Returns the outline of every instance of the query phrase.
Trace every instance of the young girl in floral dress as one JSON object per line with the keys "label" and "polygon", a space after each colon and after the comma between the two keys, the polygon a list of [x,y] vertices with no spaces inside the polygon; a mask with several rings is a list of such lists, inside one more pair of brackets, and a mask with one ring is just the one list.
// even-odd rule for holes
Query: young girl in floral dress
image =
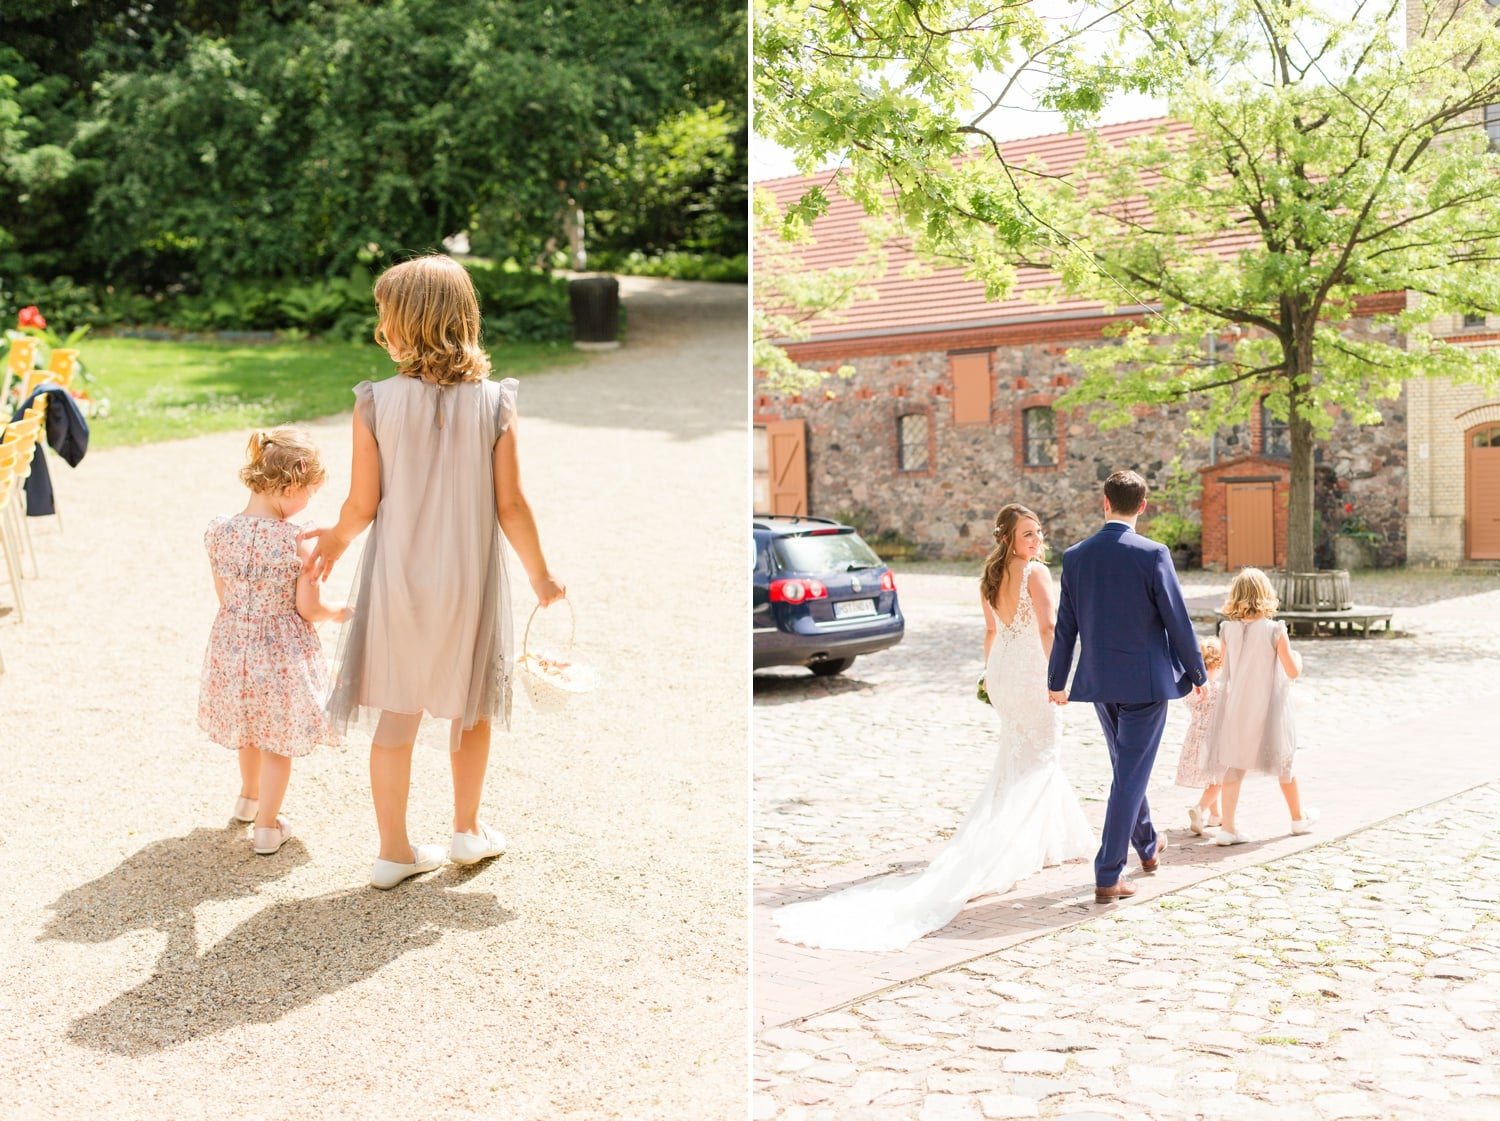
{"label": "young girl in floral dress", "polygon": [[1201,695],[1194,691],[1183,698],[1190,711],[1190,722],[1180,754],[1175,785],[1203,790],[1199,802],[1188,809],[1191,831],[1196,835],[1203,835],[1205,828],[1218,825],[1220,786],[1203,773],[1200,766],[1219,689],[1218,680],[1222,663],[1222,646],[1216,638],[1201,640],[1200,647],[1209,683]]}
{"label": "young girl in floral dress", "polygon": [[201,677],[198,722],[213,741],[238,752],[242,784],[233,817],[254,824],[253,844],[256,854],[274,854],[292,833],[290,825],[278,816],[288,783],[292,759],[310,753],[315,745],[339,743],[324,714],[329,677],[314,623],[345,617],[345,609],[323,604],[316,582],[301,573],[310,546],[298,546],[299,527],[288,520],[302,511],[326,477],[317,450],[305,433],[286,427],[252,433],[240,477],[251,493],[241,513],[212,519],[205,538],[220,609],[212,627]]}
{"label": "young girl in floral dress", "polygon": [[510,602],[503,547],[507,540],[523,564],[537,599],[544,606],[564,597],[564,584],[549,570],[519,477],[514,379],[490,380],[490,360],[480,346],[480,315],[474,287],[464,267],[445,255],[431,255],[398,264],[379,277],[374,292],[379,314],[375,337],[397,364],[397,376],[356,386],[350,492],[335,526],[306,533],[318,543],[308,565],[322,580],[358,533],[371,526],[355,580],[354,615],[341,637],[329,714],[338,730],[367,712],[375,720],[369,771],[381,846],[371,874],[371,885],[384,889],[439,866],[446,855],[439,844],[412,845],[406,819],[413,745],[423,713],[448,720],[454,803],[450,858],[469,865],[503,852],[504,837],[479,819],[492,722],[509,725],[513,666]]}

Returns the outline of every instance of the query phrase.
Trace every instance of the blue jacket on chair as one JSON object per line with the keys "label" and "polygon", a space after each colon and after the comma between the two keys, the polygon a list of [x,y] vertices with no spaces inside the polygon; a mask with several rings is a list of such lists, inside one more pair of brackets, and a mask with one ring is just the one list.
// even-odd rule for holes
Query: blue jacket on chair
{"label": "blue jacket on chair", "polygon": [[1076,644],[1081,640],[1081,652],[1068,699],[1081,702],[1142,703],[1177,699],[1207,679],[1195,631],[1190,620],[1168,549],[1116,522],[1109,522],[1097,533],[1064,553],[1058,612],[1048,673],[1048,689],[1065,690]]}
{"label": "blue jacket on chair", "polygon": [[[35,387],[12,417],[12,421],[19,421],[40,394],[47,393],[45,424],[46,443],[71,467],[76,466],[86,454],[89,437],[89,425],[69,393],[58,385],[48,382]],[[52,486],[45,456],[39,443],[34,454],[31,472],[25,483],[27,516],[48,516],[55,513]]]}

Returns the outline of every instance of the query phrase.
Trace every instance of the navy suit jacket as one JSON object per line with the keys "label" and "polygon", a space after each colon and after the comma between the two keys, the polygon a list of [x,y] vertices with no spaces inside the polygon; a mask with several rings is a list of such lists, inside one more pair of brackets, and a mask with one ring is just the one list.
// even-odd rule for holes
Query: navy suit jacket
{"label": "navy suit jacket", "polygon": [[1065,690],[1076,644],[1082,648],[1070,692],[1070,700],[1112,703],[1141,703],[1176,699],[1207,680],[1199,646],[1167,548],[1128,529],[1123,523],[1113,522],[1065,552],[1056,626],[1048,673],[1048,690]]}

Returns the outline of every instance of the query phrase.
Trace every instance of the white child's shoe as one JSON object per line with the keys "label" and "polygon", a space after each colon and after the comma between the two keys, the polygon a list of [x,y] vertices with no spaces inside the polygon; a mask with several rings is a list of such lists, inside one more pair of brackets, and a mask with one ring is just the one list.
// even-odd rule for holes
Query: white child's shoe
{"label": "white child's shoe", "polygon": [[444,853],[439,844],[412,845],[412,863],[402,863],[380,859],[376,860],[372,869],[370,882],[373,887],[384,890],[394,887],[409,877],[436,869],[444,863]]}
{"label": "white child's shoe", "polygon": [[1188,808],[1188,812],[1190,823],[1190,829],[1193,834],[1199,836],[1203,835],[1205,827],[1205,821],[1202,809],[1199,806],[1195,805]]}
{"label": "white child's shoe", "polygon": [[236,800],[232,816],[234,820],[244,823],[250,823],[254,821],[258,811],[258,800],[249,799],[240,795]]}
{"label": "white child's shoe", "polygon": [[1300,819],[1291,821],[1291,834],[1296,835],[1304,835],[1312,832],[1314,823],[1320,818],[1320,811],[1312,806],[1304,809],[1304,817]]}
{"label": "white child's shoe", "polygon": [[279,816],[274,827],[256,827],[253,832],[253,842],[254,852],[258,855],[272,855],[293,835],[291,825]]}
{"label": "white child's shoe", "polygon": [[502,834],[483,823],[478,823],[478,835],[454,832],[450,850],[450,858],[455,864],[469,865],[501,854],[505,848],[505,840]]}
{"label": "white child's shoe", "polygon": [[1251,839],[1246,835],[1242,833],[1236,833],[1225,830],[1221,830],[1215,838],[1216,845],[1226,846],[1242,844],[1247,842]]}

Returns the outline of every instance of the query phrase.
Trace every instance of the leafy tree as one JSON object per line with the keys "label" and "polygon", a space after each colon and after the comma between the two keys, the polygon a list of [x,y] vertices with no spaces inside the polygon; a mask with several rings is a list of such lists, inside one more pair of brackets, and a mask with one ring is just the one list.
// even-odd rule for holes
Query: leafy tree
{"label": "leafy tree", "polygon": [[[826,180],[873,216],[894,216],[920,252],[945,259],[957,253],[994,299],[1002,296],[1013,280],[1015,254],[1052,236],[1052,223],[1022,191],[1032,172],[1004,160],[994,123],[1030,94],[1039,106],[1061,112],[1071,124],[1087,124],[1114,91],[1149,89],[1160,76],[1149,62],[1124,60],[1096,40],[1129,7],[1143,27],[1156,27],[1167,17],[1169,0],[1084,0],[1066,15],[1049,16],[1034,5],[990,0],[755,0],[755,131],[794,153],[801,171],[810,174],[836,163],[840,173]],[[788,212],[794,222],[809,223],[828,208],[826,185],[814,185]],[[780,368],[796,365],[764,349],[762,358]]]}
{"label": "leafy tree", "polygon": [[429,249],[483,219],[521,256],[551,236],[563,199],[584,194],[624,143],[695,107],[724,102],[730,115],[744,119],[743,10],[715,0],[378,0],[162,0],[144,5],[128,0],[19,0],[0,16],[0,30],[17,51],[0,50],[0,74],[15,63],[23,121],[22,144],[7,144],[11,164],[46,139],[50,163],[33,156],[26,189],[0,168],[0,203],[27,201],[16,249],[27,267],[45,276],[66,272],[91,280],[220,289],[241,278],[342,276],[358,257]]}
{"label": "leafy tree", "polygon": [[[1149,35],[1151,55],[1170,77],[1169,115],[1180,124],[1111,148],[1096,136],[1070,180],[1045,191],[1055,223],[1076,236],[1034,256],[1063,275],[1066,288],[1117,304],[1157,303],[1161,312],[1144,316],[1113,345],[1075,351],[1086,375],[1061,404],[1097,406],[1124,423],[1135,405],[1192,399],[1202,432],[1245,417],[1259,401],[1290,426],[1291,464],[1287,565],[1305,571],[1314,565],[1314,444],[1330,431],[1334,406],[1358,423],[1378,421],[1377,401],[1395,399],[1406,379],[1427,376],[1500,383],[1500,352],[1447,345],[1430,336],[1434,316],[1500,311],[1500,209],[1493,204],[1500,159],[1476,124],[1485,105],[1500,101],[1500,37],[1496,10],[1480,0],[1417,0],[1412,4],[1358,0],[1352,12],[1305,0],[1268,5],[1255,0],[1186,0],[1176,8],[1171,36]],[[1414,294],[1414,307],[1384,319],[1400,333],[1347,331],[1361,296],[1403,291]],[[1402,45],[1402,12],[1410,12],[1412,43]]]}
{"label": "leafy tree", "polygon": [[[767,386],[776,391],[790,392],[816,385],[826,375],[799,366],[778,343],[807,340],[812,320],[838,321],[838,313],[856,301],[874,298],[874,291],[864,286],[884,271],[884,259],[879,249],[880,231],[871,231],[870,247],[853,265],[812,272],[801,267],[800,254],[812,241],[807,222],[796,213],[784,214],[769,191],[760,190],[755,193],[755,307],[753,313],[753,365],[765,376]],[[841,376],[853,375],[853,367],[841,368]]]}

